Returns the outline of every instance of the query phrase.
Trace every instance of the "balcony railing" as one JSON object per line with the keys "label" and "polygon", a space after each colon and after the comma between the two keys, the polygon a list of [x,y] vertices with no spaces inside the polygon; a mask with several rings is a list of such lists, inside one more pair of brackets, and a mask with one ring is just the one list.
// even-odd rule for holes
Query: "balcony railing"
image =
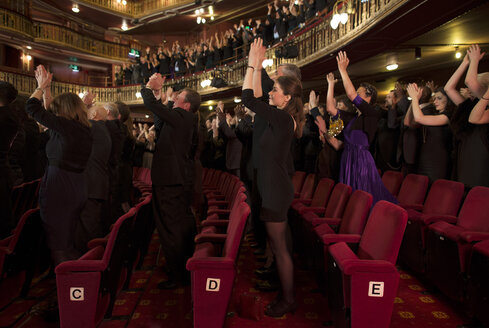
{"label": "balcony railing", "polygon": [[43,23],[36,23],[34,26],[34,34],[36,42],[41,42],[54,43],[95,55],[108,58],[120,60],[127,60],[127,57],[130,50],[129,46],[98,40],[85,36],[67,28],[61,26]]}
{"label": "balcony railing", "polygon": [[[299,31],[288,39],[298,46],[299,52],[298,57],[293,59],[275,58],[275,51],[280,44],[267,50],[267,58],[273,58],[273,65],[266,70],[273,71],[282,63],[294,63],[303,66],[339,49],[346,43],[359,36],[375,23],[408,0],[378,0],[363,2],[359,0],[352,0],[355,11],[351,14],[347,23],[339,26],[335,31],[329,27],[331,17],[327,16],[323,19]],[[198,91],[202,94],[211,94],[221,89],[210,87],[202,87],[201,82],[208,79],[212,79],[214,76],[223,78],[228,84],[228,88],[238,87],[242,83],[247,65],[245,58],[226,65],[220,66],[216,69],[173,80],[166,81],[164,88],[184,85]],[[97,95],[98,101],[112,101],[119,100],[129,103],[138,103],[142,101],[135,96],[141,86],[136,85],[117,87],[95,88],[85,86],[54,82],[53,87],[54,94],[65,92],[73,92],[78,93],[89,89]],[[10,82],[21,91],[29,93],[35,89],[35,83],[33,77],[19,74],[0,72],[0,78]]]}
{"label": "balcony railing", "polygon": [[0,8],[0,30],[6,30],[12,32],[19,33],[27,37],[33,37],[33,23],[29,18],[18,13],[4,8]]}
{"label": "balcony railing", "polygon": [[140,18],[147,15],[184,5],[194,3],[194,0],[146,0],[135,2],[131,0],[127,0],[127,4],[123,6],[122,1],[118,2],[117,0],[79,0],[80,3],[97,7],[135,18]]}

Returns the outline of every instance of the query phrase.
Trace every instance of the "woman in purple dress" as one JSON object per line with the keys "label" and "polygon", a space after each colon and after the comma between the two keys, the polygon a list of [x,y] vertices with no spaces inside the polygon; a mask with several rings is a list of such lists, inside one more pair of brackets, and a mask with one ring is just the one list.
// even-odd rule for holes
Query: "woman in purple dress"
{"label": "woman in purple dress", "polygon": [[376,102],[377,90],[373,86],[367,83],[361,83],[359,88],[356,91],[347,72],[349,60],[345,52],[339,52],[337,57],[338,67],[347,96],[359,110],[361,114],[351,120],[344,129],[344,149],[341,158],[339,182],[352,186],[353,191],[359,189],[373,194],[374,204],[380,200],[386,200],[394,203],[398,203],[397,199],[387,190],[382,181],[379,174],[373,158],[369,150],[369,146],[373,139],[376,131],[380,114],[372,105]]}

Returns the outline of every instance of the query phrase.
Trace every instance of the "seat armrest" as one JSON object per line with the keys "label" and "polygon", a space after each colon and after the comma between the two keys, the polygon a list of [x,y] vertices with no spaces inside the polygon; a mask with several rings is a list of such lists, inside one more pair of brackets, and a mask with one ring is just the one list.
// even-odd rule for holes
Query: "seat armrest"
{"label": "seat armrest", "polygon": [[90,249],[94,248],[98,246],[106,247],[108,240],[108,235],[107,237],[101,238],[97,238],[90,240],[87,244],[87,248]]}
{"label": "seat armrest", "polygon": [[460,238],[468,243],[471,243],[479,241],[488,240],[489,238],[489,233],[487,232],[467,231],[465,231],[460,234]]}
{"label": "seat armrest", "polygon": [[218,205],[216,206],[222,205],[226,205],[226,206],[228,205],[228,201],[220,201],[216,200],[212,200],[208,202],[208,206]]}
{"label": "seat armrest", "polygon": [[327,245],[340,242],[351,243],[357,243],[361,240],[361,235],[355,234],[326,234],[321,237],[322,244]]}
{"label": "seat armrest", "polygon": [[66,261],[59,264],[55,269],[56,274],[60,273],[71,272],[89,272],[102,271],[107,268],[107,264],[102,260],[104,252],[104,247],[99,246],[90,250],[86,253],[78,260]]}
{"label": "seat armrest", "polygon": [[208,216],[216,214],[217,215],[220,217],[224,216],[225,215],[229,215],[231,212],[231,210],[227,209],[211,208],[213,209],[209,209],[207,213]]}
{"label": "seat armrest", "polygon": [[195,243],[202,243],[206,242],[217,243],[224,243],[227,237],[227,234],[210,233],[206,233],[204,234],[199,234],[194,238]]}
{"label": "seat armrest", "polygon": [[323,207],[305,207],[300,209],[300,214],[304,214],[308,212],[316,213],[316,214],[320,215],[324,215],[325,211],[325,208]]}
{"label": "seat armrest", "polygon": [[463,231],[464,233],[464,229],[460,227],[443,221],[439,221],[439,222],[434,223],[429,226],[429,229],[440,235],[444,236],[456,242],[460,239],[460,236]]}
{"label": "seat armrest", "polygon": [[428,225],[438,222],[442,221],[445,222],[452,224],[456,224],[458,218],[456,216],[444,215],[422,215],[421,219],[422,219],[425,224]]}
{"label": "seat armrest", "polygon": [[402,207],[407,210],[409,209],[413,209],[417,211],[422,212],[423,209],[423,205],[421,204],[398,204]]}
{"label": "seat armrest", "polygon": [[398,273],[397,269],[391,262],[383,260],[369,260],[353,259],[349,259],[341,262],[341,267],[344,274],[348,275],[352,275],[357,272],[368,273]]}
{"label": "seat armrest", "polygon": [[341,219],[337,218],[316,218],[311,221],[312,226],[315,227],[321,224],[327,223],[329,226],[334,225],[332,226],[338,225],[341,223]]}
{"label": "seat armrest", "polygon": [[211,219],[207,219],[201,222],[201,223],[203,227],[213,226],[220,227],[227,227],[229,222],[228,220],[222,220],[216,219],[218,220]]}

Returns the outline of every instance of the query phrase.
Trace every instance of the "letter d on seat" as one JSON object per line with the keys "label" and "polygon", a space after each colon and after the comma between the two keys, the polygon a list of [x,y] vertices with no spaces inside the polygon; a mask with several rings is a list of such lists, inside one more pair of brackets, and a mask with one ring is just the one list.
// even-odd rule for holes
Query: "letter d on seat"
{"label": "letter d on seat", "polygon": [[219,292],[220,288],[220,279],[216,278],[207,278],[206,289],[206,291],[215,292]]}

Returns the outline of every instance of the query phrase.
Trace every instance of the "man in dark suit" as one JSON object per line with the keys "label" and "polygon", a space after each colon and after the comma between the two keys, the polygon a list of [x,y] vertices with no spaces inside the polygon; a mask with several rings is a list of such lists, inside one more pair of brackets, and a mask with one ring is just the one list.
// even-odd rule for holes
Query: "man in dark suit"
{"label": "man in dark suit", "polygon": [[225,113],[224,110],[224,104],[220,101],[216,110],[218,114],[219,122],[219,130],[224,136],[226,140],[226,165],[227,171],[240,178],[240,170],[241,158],[242,146],[241,142],[237,137],[234,130],[234,125],[230,125],[231,121],[233,120],[233,116],[229,112]]}
{"label": "man in dark suit", "polygon": [[156,145],[152,163],[151,175],[153,192],[153,204],[155,223],[160,236],[163,251],[165,255],[168,273],[168,280],[160,283],[158,288],[173,289],[179,284],[189,283],[189,274],[185,267],[187,259],[192,256],[194,246],[193,239],[196,233],[195,219],[190,215],[187,187],[194,175],[191,171],[194,167],[192,163],[193,138],[195,133],[195,112],[200,108],[200,95],[194,90],[185,88],[177,95],[172,109],[167,106],[168,100],[161,90],[164,81],[160,74],[154,74],[141,92],[145,106],[149,109],[163,122]]}
{"label": "man in dark suit", "polygon": [[75,247],[79,252],[84,253],[87,251],[87,242],[94,238],[100,237],[104,235],[102,220],[104,206],[108,198],[109,192],[109,174],[108,163],[111,152],[112,142],[110,134],[108,129],[104,123],[107,117],[107,111],[101,106],[94,106],[88,109],[87,115],[91,123],[91,133],[93,140],[91,153],[85,170],[88,194],[88,198],[84,208],[80,215],[80,220],[76,228],[75,235]]}

